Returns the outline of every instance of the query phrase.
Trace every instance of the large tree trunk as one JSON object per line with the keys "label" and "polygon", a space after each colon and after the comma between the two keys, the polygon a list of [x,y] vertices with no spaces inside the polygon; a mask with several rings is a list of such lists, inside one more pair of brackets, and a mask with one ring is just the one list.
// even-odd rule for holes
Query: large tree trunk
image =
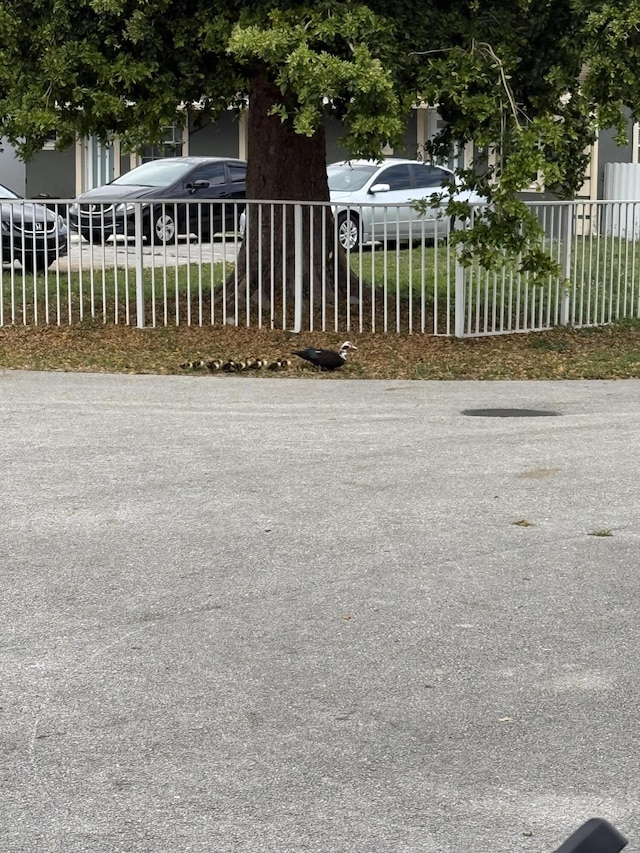
{"label": "large tree trunk", "polygon": [[263,77],[253,79],[248,117],[248,151],[247,196],[249,200],[266,200],[263,204],[247,204],[245,236],[237,261],[237,268],[225,284],[226,322],[245,324],[252,316],[260,315],[262,321],[274,327],[291,327],[296,319],[294,313],[296,285],[303,298],[298,307],[304,325],[334,325],[338,314],[342,314],[358,284],[357,278],[349,269],[345,252],[340,248],[330,208],[326,205],[267,203],[272,202],[329,202],[326,169],[326,141],[323,127],[310,137],[295,133],[289,123],[269,113],[274,104],[282,102],[283,97],[278,87]]}

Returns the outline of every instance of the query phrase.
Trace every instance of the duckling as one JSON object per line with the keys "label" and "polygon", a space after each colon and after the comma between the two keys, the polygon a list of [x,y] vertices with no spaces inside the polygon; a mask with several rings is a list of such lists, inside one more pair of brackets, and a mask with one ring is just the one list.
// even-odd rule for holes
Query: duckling
{"label": "duckling", "polygon": [[205,366],[205,361],[201,358],[199,358],[193,361],[193,369],[203,369]]}
{"label": "duckling", "polygon": [[187,361],[179,365],[180,369],[186,370],[188,369],[192,369],[193,367],[193,362],[191,361]]}
{"label": "duckling", "polygon": [[221,360],[210,360],[206,362],[206,366],[209,371],[214,372],[219,371],[222,367],[223,364]]}
{"label": "duckling", "polygon": [[292,360],[285,358],[280,358],[275,361],[269,364],[268,367],[269,370],[280,370],[289,368],[292,364]]}
{"label": "duckling", "polygon": [[228,360],[222,364],[221,368],[224,372],[229,373],[234,372],[236,363],[232,360]]}

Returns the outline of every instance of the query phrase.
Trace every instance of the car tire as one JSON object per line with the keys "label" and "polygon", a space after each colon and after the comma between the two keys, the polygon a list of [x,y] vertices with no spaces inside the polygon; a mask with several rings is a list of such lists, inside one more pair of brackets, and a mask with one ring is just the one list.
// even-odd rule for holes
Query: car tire
{"label": "car tire", "polygon": [[175,244],[177,237],[177,225],[174,211],[168,207],[163,207],[153,211],[151,218],[151,226],[149,230],[149,239],[151,244],[161,246]]}
{"label": "car tire", "polygon": [[448,225],[448,230],[444,229],[446,232],[445,236],[448,238],[455,230],[468,230],[471,226],[471,219],[467,217],[462,217],[451,216]]}
{"label": "car tire", "polygon": [[343,249],[351,251],[356,251],[361,243],[360,222],[359,218],[355,212],[341,213],[338,218],[337,224],[338,232],[338,239],[340,244]]}
{"label": "car tire", "polygon": [[94,245],[100,245],[105,241],[105,237],[101,229],[83,229],[81,232],[81,236],[88,242]]}
{"label": "car tire", "polygon": [[21,262],[22,266],[26,272],[35,274],[39,272],[42,272],[48,268],[55,259],[56,258],[50,258],[45,254],[37,253],[23,257]]}
{"label": "car tire", "polygon": [[207,221],[196,223],[196,227],[192,231],[197,234],[198,241],[201,243],[210,243],[214,242],[214,237],[215,231],[211,222]]}

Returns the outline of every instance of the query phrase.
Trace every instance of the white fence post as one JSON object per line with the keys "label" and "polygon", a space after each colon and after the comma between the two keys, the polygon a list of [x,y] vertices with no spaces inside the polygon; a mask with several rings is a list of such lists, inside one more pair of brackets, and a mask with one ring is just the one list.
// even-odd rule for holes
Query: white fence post
{"label": "white fence post", "polygon": [[[462,248],[461,244],[455,244],[455,280],[454,303],[454,335],[457,337],[464,337],[465,333],[465,268],[460,259],[461,258]],[[456,219],[454,228],[457,230],[465,226]]]}
{"label": "white fence post", "polygon": [[562,235],[564,239],[564,248],[562,270],[563,281],[562,284],[562,295],[560,309],[560,321],[561,325],[568,325],[570,317],[570,293],[568,284],[571,280],[571,269],[573,226],[573,219],[572,212],[575,208],[571,202],[564,205],[564,215],[562,218]]}
{"label": "white fence post", "polygon": [[303,301],[303,245],[302,222],[302,208],[300,204],[294,205],[294,326],[293,331],[297,333],[301,331],[302,325]]}
{"label": "white fence post", "polygon": [[134,218],[135,226],[135,277],[136,299],[136,315],[138,328],[144,328],[145,324],[144,274],[143,259],[143,240],[142,205],[138,202],[135,206]]}

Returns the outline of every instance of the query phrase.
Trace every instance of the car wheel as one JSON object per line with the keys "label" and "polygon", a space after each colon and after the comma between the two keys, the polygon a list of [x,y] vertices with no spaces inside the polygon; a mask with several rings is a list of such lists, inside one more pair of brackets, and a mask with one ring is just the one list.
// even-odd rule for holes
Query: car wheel
{"label": "car wheel", "polygon": [[95,245],[101,245],[104,241],[105,237],[101,229],[84,229],[80,232],[82,236],[86,241]]}
{"label": "car wheel", "polygon": [[167,207],[154,211],[152,215],[152,226],[150,230],[150,234],[151,242],[155,245],[169,245],[176,242],[177,234],[177,224],[172,210]]}
{"label": "car wheel", "polygon": [[343,249],[353,251],[357,249],[360,243],[360,222],[358,216],[352,212],[340,214],[338,218],[338,239]]}
{"label": "car wheel", "polygon": [[49,267],[50,263],[50,259],[45,254],[37,253],[35,254],[26,256],[22,258],[22,266],[26,272],[35,273],[43,271]]}
{"label": "car wheel", "polygon": [[190,229],[197,234],[199,242],[204,243],[213,243],[215,230],[210,221],[206,220],[207,221],[201,221],[196,223],[194,228]]}
{"label": "car wheel", "polygon": [[469,217],[461,217],[451,216],[448,222],[448,229],[447,226],[447,221],[443,220],[441,229],[442,231],[442,237],[448,237],[457,230],[468,230],[471,226],[472,222]]}

